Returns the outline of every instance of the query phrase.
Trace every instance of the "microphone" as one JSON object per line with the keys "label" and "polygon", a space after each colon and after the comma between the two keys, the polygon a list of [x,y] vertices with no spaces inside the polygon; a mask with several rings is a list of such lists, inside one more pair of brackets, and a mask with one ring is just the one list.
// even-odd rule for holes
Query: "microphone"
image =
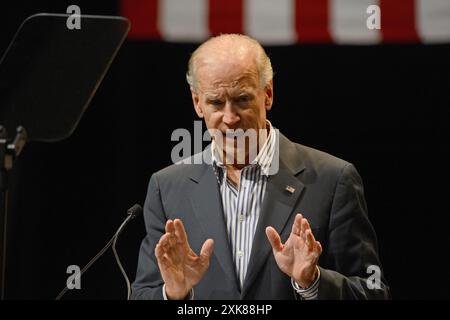
{"label": "microphone", "polygon": [[[127,217],[119,227],[114,235],[105,246],[105,247],[98,252],[88,263],[80,272],[79,277],[80,277],[101,257],[107,250],[112,244],[112,248],[116,261],[121,272],[126,282],[127,286],[127,300],[130,300],[131,294],[131,287],[130,282],[124,269],[122,265],[119,257],[116,250],[116,243],[120,234],[125,227],[128,223],[128,222],[141,214],[143,210],[139,204],[136,204],[127,210]],[[60,300],[68,290],[67,283],[64,288],[58,295],[55,300]]]}

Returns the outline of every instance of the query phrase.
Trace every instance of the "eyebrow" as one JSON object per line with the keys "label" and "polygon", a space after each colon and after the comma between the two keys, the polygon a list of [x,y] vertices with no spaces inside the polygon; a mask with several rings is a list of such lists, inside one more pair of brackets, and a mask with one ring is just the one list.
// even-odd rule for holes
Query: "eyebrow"
{"label": "eyebrow", "polygon": [[218,94],[209,94],[205,93],[205,95],[206,99],[211,100],[221,99],[222,97],[222,95]]}

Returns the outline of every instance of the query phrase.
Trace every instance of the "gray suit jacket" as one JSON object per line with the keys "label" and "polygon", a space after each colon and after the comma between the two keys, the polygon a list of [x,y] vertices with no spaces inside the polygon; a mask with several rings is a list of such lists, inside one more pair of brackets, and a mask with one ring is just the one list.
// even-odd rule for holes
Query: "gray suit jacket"
{"label": "gray suit jacket", "polygon": [[[194,289],[196,299],[298,299],[288,276],[281,272],[276,263],[265,233],[266,226],[274,226],[284,242],[288,237],[296,213],[301,212],[309,221],[314,235],[322,244],[323,252],[319,260],[321,275],[318,295],[319,299],[378,299],[389,298],[389,290],[381,274],[380,289],[369,289],[367,278],[372,275],[366,269],[371,265],[381,267],[378,255],[376,235],[368,219],[361,178],[352,164],[320,151],[294,143],[280,134],[280,167],[278,173],[269,177],[264,200],[254,238],[253,247],[244,285],[241,289],[236,275],[224,220],[218,184],[211,165],[172,165],[154,174],[150,180],[147,196],[144,207],[144,215],[147,234],[141,245],[136,278],[132,286],[134,299],[162,299],[162,281],[154,252],[154,248],[163,234],[166,220],[180,218],[184,223],[192,249],[198,254],[204,241],[211,237],[215,242],[209,268],[204,277]],[[288,185],[295,188],[293,194],[285,190]],[[207,147],[205,157],[211,156]]]}

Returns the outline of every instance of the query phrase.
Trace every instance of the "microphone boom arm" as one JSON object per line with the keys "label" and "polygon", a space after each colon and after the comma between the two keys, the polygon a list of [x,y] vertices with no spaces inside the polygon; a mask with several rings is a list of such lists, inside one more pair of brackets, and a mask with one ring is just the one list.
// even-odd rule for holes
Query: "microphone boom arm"
{"label": "microphone boom arm", "polygon": [[[116,249],[116,243],[119,236],[122,231],[129,221],[133,219],[137,216],[142,213],[142,206],[136,204],[127,211],[128,215],[127,217],[120,226],[112,238],[108,242],[88,263],[80,272],[80,277],[106,252],[111,245],[113,246],[113,252],[120,270],[126,282],[127,286],[127,300],[129,300],[131,296],[131,286],[129,280],[123,267],[121,263],[118,255]],[[60,300],[68,290],[67,283],[64,288],[58,295],[55,300]]]}

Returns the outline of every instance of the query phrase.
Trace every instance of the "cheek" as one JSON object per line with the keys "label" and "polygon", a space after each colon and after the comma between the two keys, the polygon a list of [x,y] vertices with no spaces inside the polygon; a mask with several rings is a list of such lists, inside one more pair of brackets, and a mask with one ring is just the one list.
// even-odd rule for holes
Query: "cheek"
{"label": "cheek", "polygon": [[258,103],[247,109],[242,112],[241,117],[243,120],[244,118],[246,122],[252,122],[252,123],[261,121],[261,119],[265,118],[265,108],[263,104]]}
{"label": "cheek", "polygon": [[218,128],[221,122],[222,117],[220,112],[212,112],[208,110],[209,111],[204,112],[204,117],[205,123],[208,129],[217,128]]}

